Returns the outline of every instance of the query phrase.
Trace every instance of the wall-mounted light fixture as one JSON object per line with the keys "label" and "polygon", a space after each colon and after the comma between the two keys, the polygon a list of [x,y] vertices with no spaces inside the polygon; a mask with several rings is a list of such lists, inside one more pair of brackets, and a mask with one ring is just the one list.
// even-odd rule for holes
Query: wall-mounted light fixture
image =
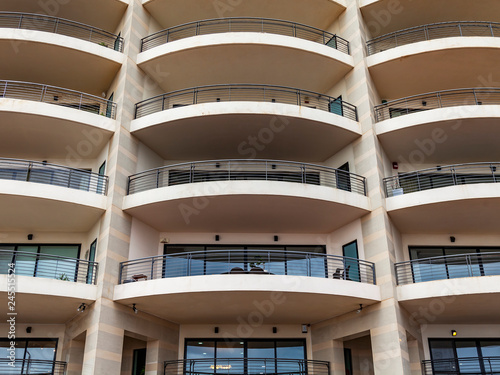
{"label": "wall-mounted light fixture", "polygon": [[33,240],[33,234],[29,234],[28,233],[27,238],[29,241]]}
{"label": "wall-mounted light fixture", "polygon": [[85,303],[81,303],[81,304],[77,309],[78,312],[82,312],[85,311],[86,307],[87,307]]}
{"label": "wall-mounted light fixture", "polygon": [[357,308],[356,314],[357,312],[358,314],[361,313],[362,309],[363,311],[363,305],[362,304],[358,305],[360,306],[358,310]]}
{"label": "wall-mounted light fixture", "polygon": [[133,312],[136,314],[138,313],[138,309],[136,308],[136,304],[134,303],[132,307]]}
{"label": "wall-mounted light fixture", "polygon": [[277,327],[272,327],[272,331],[274,335],[275,334],[277,333]]}
{"label": "wall-mounted light fixture", "polygon": [[457,331],[455,330],[451,330],[451,334],[453,337],[457,336]]}
{"label": "wall-mounted light fixture", "polygon": [[454,236],[450,236],[450,240],[453,244],[456,240],[456,238]]}
{"label": "wall-mounted light fixture", "polygon": [[217,334],[219,333],[219,327],[214,327],[214,333]]}
{"label": "wall-mounted light fixture", "polygon": [[274,240],[276,243],[279,239],[278,235],[274,235]]}
{"label": "wall-mounted light fixture", "polygon": [[26,327],[26,333],[28,333],[28,334],[32,332],[32,328],[33,327],[30,326]]}
{"label": "wall-mounted light fixture", "polygon": [[220,240],[220,236],[219,235],[215,235],[215,241],[219,241]]}
{"label": "wall-mounted light fixture", "polygon": [[302,324],[301,327],[301,332],[303,333],[307,333],[308,331],[308,325],[306,324]]}

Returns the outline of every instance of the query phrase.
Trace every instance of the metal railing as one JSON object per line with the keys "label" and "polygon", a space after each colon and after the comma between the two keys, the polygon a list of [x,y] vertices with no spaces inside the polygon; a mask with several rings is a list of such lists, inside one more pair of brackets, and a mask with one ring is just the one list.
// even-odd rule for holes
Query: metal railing
{"label": "metal railing", "polygon": [[398,285],[408,284],[429,281],[459,278],[485,276],[500,275],[500,252],[484,252],[480,253],[475,253],[455,255],[441,256],[411,260],[411,261],[400,262],[395,264],[396,277]]}
{"label": "metal railing", "polygon": [[195,36],[220,33],[237,32],[256,32],[283,35],[307,40],[325,45],[336,49],[343,53],[350,54],[350,47],[348,41],[336,35],[326,31],[302,24],[282,20],[262,18],[242,17],[232,17],[228,18],[211,19],[192,22],[169,28],[143,38],[141,42],[141,53],[155,47],[178,40]]}
{"label": "metal railing", "polygon": [[467,357],[465,358],[458,358],[434,360],[426,360],[422,361],[422,369],[423,375],[459,375],[463,374],[486,375],[495,375],[500,374],[500,357]]}
{"label": "metal railing", "polygon": [[129,176],[128,189],[127,193],[132,194],[144,191],[163,187],[202,182],[247,180],[258,181],[275,181],[308,184],[330,187],[360,194],[366,195],[366,178],[350,172],[319,165],[276,160],[240,159],[201,161],[176,164],[148,170]]}
{"label": "metal railing", "polygon": [[106,196],[108,187],[108,178],[109,177],[88,171],[42,162],[14,159],[0,158],[0,180],[10,180],[31,182],[51,185],[86,191]]}
{"label": "metal railing", "polygon": [[337,114],[355,121],[358,121],[357,109],[354,105],[333,97],[315,92],[292,88],[288,87],[256,84],[222,84],[216,85],[203,86],[179,90],[163,94],[147,99],[136,104],[135,113],[135,118],[139,118],[154,113],[174,108],[197,104],[219,102],[233,102],[237,101],[264,102],[298,105],[321,110]]}
{"label": "metal railing", "polygon": [[212,250],[173,254],[143,258],[120,263],[120,284],[141,280],[148,280],[177,277],[229,274],[245,274],[301,276],[340,279],[370,284],[375,284],[375,268],[374,263],[359,259],[326,254],[278,250],[239,250]]}
{"label": "metal railing", "polygon": [[67,362],[30,359],[15,359],[13,368],[10,364],[12,362],[8,359],[0,358],[0,374],[13,375],[66,375]]}
{"label": "metal railing", "polygon": [[374,107],[375,117],[375,121],[381,121],[405,115],[434,109],[450,107],[474,105],[500,105],[500,88],[465,88],[463,89],[455,89],[421,94],[391,101],[378,105]]}
{"label": "metal railing", "polygon": [[9,28],[41,31],[58,34],[92,42],[117,51],[122,53],[123,47],[123,38],[98,28],[77,22],[65,19],[39,14],[12,12],[0,12],[0,28]]}
{"label": "metal railing", "polygon": [[402,173],[396,176],[384,178],[383,181],[386,197],[390,197],[415,192],[457,185],[462,185],[486,183],[495,183],[500,182],[500,163],[469,163],[462,164],[443,166],[410,172]]}
{"label": "metal railing", "polygon": [[500,23],[475,21],[462,21],[458,22],[445,22],[429,24],[405,29],[386,34],[373,39],[367,42],[367,53],[370,55],[400,46],[428,40],[438,39],[452,37],[465,37],[469,36],[492,37],[496,37],[500,36]]}
{"label": "metal railing", "polygon": [[35,83],[15,81],[10,81],[0,80],[0,100],[3,98],[27,100],[41,102],[80,110],[104,116],[115,119],[116,115],[116,103],[96,96],[58,87]]}
{"label": "metal railing", "polygon": [[204,359],[191,359],[171,361],[164,362],[164,375],[213,375],[217,374],[240,375],[260,374],[285,375],[330,375],[330,369],[329,362],[324,361],[297,359],[261,358],[216,358]]}
{"label": "metal railing", "polygon": [[0,248],[0,274],[9,274],[9,269],[8,264],[15,264],[15,275],[20,276],[26,276],[44,278],[90,284],[96,284],[98,268],[97,262],[90,262],[86,260],[75,258],[46,254],[26,252],[11,250],[5,250]]}

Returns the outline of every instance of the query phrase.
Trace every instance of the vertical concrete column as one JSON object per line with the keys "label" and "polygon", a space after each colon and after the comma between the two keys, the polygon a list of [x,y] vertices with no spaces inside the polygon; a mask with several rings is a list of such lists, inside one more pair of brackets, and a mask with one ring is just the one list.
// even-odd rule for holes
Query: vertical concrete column
{"label": "vertical concrete column", "polygon": [[120,375],[121,371],[124,336],[124,330],[120,328],[115,327],[101,323],[97,323],[90,327],[87,331],[83,361],[82,375],[94,375],[98,374],[115,375]]}
{"label": "vertical concrete column", "polygon": [[333,375],[345,375],[344,350],[343,340],[332,340],[332,361],[330,365],[331,373]]}
{"label": "vertical concrete column", "polygon": [[145,375],[159,375],[163,374],[163,365],[164,357],[161,352],[161,346],[159,340],[152,340],[147,342],[146,367],[146,371]]}
{"label": "vertical concrete column", "polygon": [[422,371],[421,362],[423,358],[421,344],[418,340],[414,339],[408,341],[408,345],[410,365],[411,375],[421,375]]}
{"label": "vertical concrete column", "polygon": [[395,322],[397,320],[390,318],[391,323],[385,326],[380,326],[370,330],[372,348],[374,371],[374,375],[385,375],[389,374],[410,375],[410,368],[408,348],[406,336],[401,330],[402,328]]}
{"label": "vertical concrete column", "polygon": [[85,341],[71,340],[68,345],[67,350],[66,348],[67,375],[78,375],[82,374],[82,368],[84,355],[85,345]]}

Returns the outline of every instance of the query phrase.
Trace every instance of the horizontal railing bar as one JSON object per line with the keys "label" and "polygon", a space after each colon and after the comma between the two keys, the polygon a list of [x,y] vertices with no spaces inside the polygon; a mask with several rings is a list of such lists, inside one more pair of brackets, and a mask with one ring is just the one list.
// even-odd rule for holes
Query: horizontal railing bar
{"label": "horizontal railing bar", "polygon": [[116,117],[116,103],[97,96],[64,88],[36,83],[18,81],[4,80],[0,80],[0,99],[4,98],[8,98],[35,101],[62,106],[69,108],[100,114],[113,119]]}
{"label": "horizontal railing bar", "polygon": [[[6,27],[11,28],[34,30],[49,32],[91,41],[105,46],[105,47],[117,50],[118,52],[122,52],[123,48],[123,38],[119,36],[99,28],[71,20],[40,14],[14,12],[0,12],[0,28]],[[56,26],[60,27],[62,25],[72,27],[78,30],[84,30],[89,33],[84,35],[62,33]],[[45,25],[40,25],[40,21],[48,22],[54,25],[54,28],[49,30]],[[106,38],[110,46],[102,44],[103,40],[99,39],[95,41],[95,36],[100,36]],[[10,19],[15,19],[17,24],[16,27],[12,27],[12,24],[4,22]]]}
{"label": "horizontal railing bar", "polygon": [[383,183],[386,194],[388,198],[396,195],[394,191],[399,189],[398,194],[406,194],[414,192],[434,189],[451,186],[481,183],[495,183],[500,182],[500,162],[482,162],[480,163],[467,163],[441,166],[414,171],[400,173],[399,175],[387,177],[383,179]]}
{"label": "horizontal railing bar", "polygon": [[[453,21],[449,22],[445,22],[435,23],[417,26],[400,30],[385,34],[367,41],[368,56],[388,49],[394,48],[400,45],[405,45],[424,40],[440,39],[446,37],[457,37],[464,36],[462,26],[467,30],[467,28],[476,27],[480,27],[484,29],[490,30],[494,28],[500,28],[500,23],[485,21]],[[432,31],[438,30],[449,29],[452,28],[457,28],[457,35],[450,35],[442,36],[442,34],[433,34]],[[421,31],[420,38],[416,37],[407,39],[402,39],[405,36],[414,34]],[[480,36],[494,37],[495,35],[490,32]]]}
{"label": "horizontal railing bar", "polygon": [[481,87],[479,88],[466,88],[445,90],[426,93],[393,100],[374,106],[375,121],[381,121],[396,117],[421,111],[466,105],[500,105],[500,88],[491,88]]}
{"label": "horizontal railing bar", "polygon": [[[209,85],[177,90],[152,97],[137,103],[135,107],[135,118],[139,118],[154,113],[182,106],[204,103],[238,101],[274,102],[279,103],[306,106],[336,114],[353,120],[358,122],[357,107],[349,103],[333,97],[315,92],[290,87],[258,84],[218,84],[216,85]],[[252,95],[255,93],[259,95]]]}
{"label": "horizontal railing bar", "polygon": [[[297,30],[308,33],[315,36],[317,40],[312,40],[322,44],[327,45],[347,54],[350,54],[349,42],[335,34],[308,25],[282,20],[266,18],[248,17],[229,17],[190,22],[159,31],[146,37],[141,40],[141,53],[156,46],[167,43],[172,40],[177,40],[201,34],[199,29],[203,30],[203,34],[219,33],[217,27],[224,25],[228,25],[228,30],[223,32],[238,31],[233,29],[237,25],[253,25],[257,26],[257,31],[263,31],[265,26],[273,26],[284,27],[288,29],[293,37],[297,37],[302,39],[311,40],[297,32]],[[265,27],[265,31],[281,35],[288,35],[290,34],[279,33],[277,29],[271,31]],[[336,41],[333,46],[329,43],[334,37]],[[193,31],[185,36],[180,32]],[[210,29],[211,26],[216,28]]]}
{"label": "horizontal railing bar", "polygon": [[0,179],[7,180],[32,182],[65,187],[80,190],[97,193],[106,196],[109,182],[108,176],[103,175],[93,172],[60,165],[42,162],[18,159],[0,158]]}

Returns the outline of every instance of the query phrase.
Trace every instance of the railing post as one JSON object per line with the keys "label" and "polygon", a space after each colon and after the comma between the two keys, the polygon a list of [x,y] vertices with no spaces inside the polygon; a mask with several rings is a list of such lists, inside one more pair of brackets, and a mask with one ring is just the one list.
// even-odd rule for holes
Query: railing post
{"label": "railing post", "polygon": [[476,96],[476,91],[477,90],[473,89],[473,93],[475,101],[475,104],[478,105],[477,94]]}
{"label": "railing post", "polygon": [[81,110],[83,99],[83,93],[80,94],[79,111],[80,110]]}
{"label": "railing post", "polygon": [[193,254],[189,253],[187,258],[188,262],[187,272],[187,276],[191,276],[191,265],[192,255]]}
{"label": "railing post", "polygon": [[18,26],[19,29],[21,29],[22,25],[23,15],[21,14]]}
{"label": "railing post", "polygon": [[452,176],[453,180],[453,185],[457,185],[456,172],[453,166],[452,166],[450,171],[451,171]]}
{"label": "railing post", "polygon": [[475,276],[473,274],[472,266],[472,262],[470,256],[471,255],[466,255],[465,258],[466,263],[468,271],[468,273],[469,277]]}
{"label": "railing post", "polygon": [[119,284],[122,284],[123,270],[124,264],[122,263],[120,263],[119,272]]}
{"label": "railing post", "polygon": [[46,87],[45,85],[43,86],[42,87],[40,99],[40,102],[44,102],[43,101],[45,95]]}
{"label": "railing post", "polygon": [[91,27],[89,35],[89,41],[92,41],[93,30]]}
{"label": "railing post", "polygon": [[309,254],[308,253],[306,257],[307,267],[307,276],[309,276],[310,277],[312,273],[311,270],[311,259]]}
{"label": "railing post", "polygon": [[158,168],[156,178],[156,188],[159,188],[159,177],[160,171]]}
{"label": "railing post", "polygon": [[495,184],[496,182],[496,178],[495,174],[497,167],[491,164],[490,165],[490,169],[492,173],[493,181]]}
{"label": "railing post", "polygon": [[4,91],[2,97],[6,98],[4,97],[6,97],[6,93],[7,89],[8,81],[5,81]]}
{"label": "railing post", "polygon": [[493,26],[491,22],[490,21],[489,26],[491,32],[491,36],[494,37],[494,35]]}
{"label": "railing post", "polygon": [[55,23],[54,32],[55,33],[57,33],[59,24],[59,18],[57,18]]}
{"label": "railing post", "polygon": [[153,280],[154,278],[154,268],[155,258],[152,258],[151,269],[151,275],[150,279]]}
{"label": "railing post", "polygon": [[70,187],[71,183],[72,171],[70,168],[69,172],[68,179],[67,187]]}
{"label": "railing post", "polygon": [[189,183],[192,183],[194,179],[194,167],[195,169],[194,163],[191,163],[190,168],[190,178]]}
{"label": "railing post", "polygon": [[461,23],[458,23],[459,31],[460,36],[463,36],[462,32]]}
{"label": "railing post", "polygon": [[32,167],[32,163],[30,162],[28,165],[27,175],[26,177],[26,181],[29,181],[30,179],[31,171]]}
{"label": "railing post", "polygon": [[230,182],[231,178],[231,160],[229,160],[228,163],[228,179]]}

